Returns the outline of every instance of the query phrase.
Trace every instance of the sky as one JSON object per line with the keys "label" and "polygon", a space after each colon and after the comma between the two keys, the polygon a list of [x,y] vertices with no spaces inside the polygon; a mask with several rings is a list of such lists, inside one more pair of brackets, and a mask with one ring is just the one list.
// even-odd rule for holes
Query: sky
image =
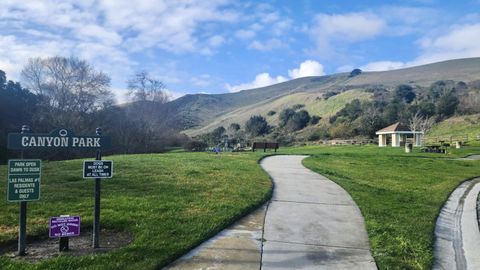
{"label": "sky", "polygon": [[2,0],[0,4],[0,69],[6,72],[9,79],[21,81],[21,70],[29,58],[54,56],[77,57],[85,60],[111,77],[111,86],[119,103],[127,101],[126,81],[139,71],[146,71],[163,82],[172,97],[177,98],[185,94],[202,93],[214,94],[232,92],[269,85],[300,77],[348,72],[355,68],[370,71],[388,70],[459,58],[480,57],[480,0],[443,1],[435,0],[373,1],[298,0],[294,1],[164,0]]}

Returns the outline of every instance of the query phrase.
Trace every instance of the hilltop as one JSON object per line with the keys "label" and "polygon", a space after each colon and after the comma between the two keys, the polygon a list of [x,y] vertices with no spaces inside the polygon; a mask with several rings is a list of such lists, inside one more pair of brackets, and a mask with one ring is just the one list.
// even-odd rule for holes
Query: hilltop
{"label": "hilltop", "polygon": [[[340,73],[326,76],[304,77],[265,87],[240,91],[235,93],[213,94],[199,94],[187,95],[166,104],[165,113],[169,116],[164,118],[173,126],[191,136],[197,135],[208,132],[219,126],[227,127],[230,123],[238,123],[243,125],[248,118],[253,115],[262,115],[273,125],[277,123],[278,115],[268,116],[268,111],[278,112],[295,104],[305,104],[304,108],[312,115],[318,115],[325,118],[333,115],[354,99],[367,100],[371,98],[372,94],[370,90],[376,88],[383,88],[390,91],[400,84],[406,84],[416,87],[427,87],[438,80],[448,80],[468,82],[480,79],[480,58],[466,58],[446,61],[419,66],[395,70],[378,72],[364,72],[351,78],[350,73]],[[327,98],[326,94],[334,96]]]}

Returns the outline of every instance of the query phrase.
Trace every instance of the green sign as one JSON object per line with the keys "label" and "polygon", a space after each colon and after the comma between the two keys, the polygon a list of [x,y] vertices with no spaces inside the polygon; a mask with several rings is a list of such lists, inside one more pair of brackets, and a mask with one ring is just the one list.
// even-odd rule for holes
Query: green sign
{"label": "green sign", "polygon": [[41,167],[41,160],[35,159],[16,159],[14,160],[8,160],[8,189],[7,200],[15,202],[20,201],[30,201],[39,200],[40,196],[40,189]]}
{"label": "green sign", "polygon": [[56,129],[47,134],[21,133],[8,133],[8,149],[64,149],[68,148],[81,149],[106,149],[111,147],[111,138],[108,136],[76,136],[71,130],[59,128],[61,129]]}

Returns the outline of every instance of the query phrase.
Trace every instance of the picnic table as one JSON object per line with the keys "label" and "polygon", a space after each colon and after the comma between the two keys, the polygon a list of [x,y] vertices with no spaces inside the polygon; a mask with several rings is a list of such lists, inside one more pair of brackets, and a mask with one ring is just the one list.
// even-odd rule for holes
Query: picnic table
{"label": "picnic table", "polygon": [[446,153],[446,145],[427,145],[421,149],[422,152],[431,153]]}

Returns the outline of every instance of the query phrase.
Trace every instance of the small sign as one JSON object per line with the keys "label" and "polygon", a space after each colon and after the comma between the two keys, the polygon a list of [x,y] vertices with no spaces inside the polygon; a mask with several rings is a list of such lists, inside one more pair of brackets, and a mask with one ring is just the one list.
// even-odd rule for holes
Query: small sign
{"label": "small sign", "polygon": [[12,202],[25,201],[34,201],[40,199],[40,190],[41,168],[41,160],[37,159],[15,159],[11,160],[8,160],[8,185],[7,200]]}
{"label": "small sign", "polygon": [[84,162],[83,171],[83,178],[112,178],[113,170],[113,161],[105,160],[93,160],[89,161],[85,160]]}
{"label": "small sign", "polygon": [[59,128],[45,134],[41,133],[9,133],[7,147],[9,149],[66,149],[70,148],[77,149],[107,149],[111,147],[111,137],[107,136],[76,136],[73,131],[63,128]]}
{"label": "small sign", "polygon": [[50,219],[49,234],[50,239],[51,238],[69,237],[80,236],[80,216],[62,216],[60,217],[53,217]]}

